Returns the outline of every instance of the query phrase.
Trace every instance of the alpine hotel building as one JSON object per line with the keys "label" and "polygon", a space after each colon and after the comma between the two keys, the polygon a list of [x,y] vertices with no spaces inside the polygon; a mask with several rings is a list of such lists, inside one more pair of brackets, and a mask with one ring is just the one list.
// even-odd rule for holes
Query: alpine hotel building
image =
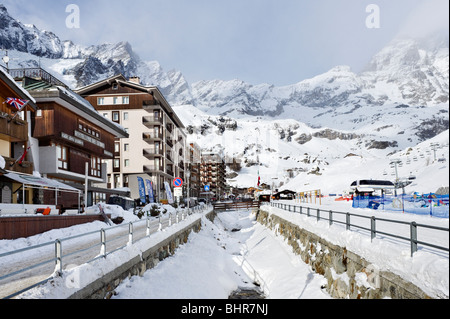
{"label": "alpine hotel building", "polygon": [[122,75],[118,75],[88,86],[75,91],[91,103],[100,114],[125,128],[130,137],[115,140],[113,165],[108,165],[108,174],[107,188],[129,188],[133,199],[139,198],[138,176],[152,181],[154,194],[156,203],[167,198],[164,185],[165,181],[173,188],[172,182],[174,178],[179,177],[185,180],[186,158],[186,137],[183,124],[157,87],[147,87],[140,84],[139,78],[132,78],[128,80]]}

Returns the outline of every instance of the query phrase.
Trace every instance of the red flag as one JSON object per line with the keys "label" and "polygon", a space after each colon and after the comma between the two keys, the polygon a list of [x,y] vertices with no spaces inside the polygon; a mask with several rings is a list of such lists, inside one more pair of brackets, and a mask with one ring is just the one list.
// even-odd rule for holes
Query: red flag
{"label": "red flag", "polygon": [[26,156],[28,152],[31,147],[31,146],[27,148],[24,152],[21,157],[17,159],[14,163],[10,165],[11,167],[18,163],[20,166],[25,160]]}
{"label": "red flag", "polygon": [[258,182],[257,186],[259,187],[260,186],[260,182],[261,180],[259,170],[258,171]]}

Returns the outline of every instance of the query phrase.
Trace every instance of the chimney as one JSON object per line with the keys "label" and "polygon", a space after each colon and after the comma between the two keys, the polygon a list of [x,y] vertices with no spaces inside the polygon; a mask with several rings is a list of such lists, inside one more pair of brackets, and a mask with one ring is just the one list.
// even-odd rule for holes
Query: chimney
{"label": "chimney", "polygon": [[134,77],[130,77],[129,82],[135,83],[136,84],[140,84],[140,77],[136,76],[132,76]]}

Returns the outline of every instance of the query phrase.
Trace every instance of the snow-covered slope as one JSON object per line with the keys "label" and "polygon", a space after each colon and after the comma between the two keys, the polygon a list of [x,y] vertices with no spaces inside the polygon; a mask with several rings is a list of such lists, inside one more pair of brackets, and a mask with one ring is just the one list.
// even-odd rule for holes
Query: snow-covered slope
{"label": "snow-covered slope", "polygon": [[[416,135],[414,141],[410,141],[412,135],[405,133],[417,124],[411,121],[401,121],[401,115],[390,119],[395,125],[383,127],[383,122],[376,121],[371,125],[348,131],[339,131],[328,128],[314,128],[292,119],[264,119],[260,117],[252,117],[244,119],[234,119],[229,117],[210,115],[190,105],[173,107],[175,111],[180,117],[187,127],[188,139],[211,151],[224,152],[228,163],[232,163],[234,159],[241,163],[241,170],[236,172],[228,168],[229,181],[232,186],[256,186],[259,172],[261,177],[261,182],[271,186],[300,190],[321,189],[326,193],[341,193],[349,189],[350,183],[356,179],[367,178],[395,180],[394,169],[390,167],[390,160],[401,159],[404,163],[399,169],[399,178],[409,178],[412,174],[418,179],[409,187],[407,191],[430,192],[449,185],[448,172],[449,153],[448,149],[449,139],[447,130],[421,143]],[[426,110],[434,110],[417,108],[408,111],[411,118],[417,117]],[[431,143],[438,145],[435,161]]]}

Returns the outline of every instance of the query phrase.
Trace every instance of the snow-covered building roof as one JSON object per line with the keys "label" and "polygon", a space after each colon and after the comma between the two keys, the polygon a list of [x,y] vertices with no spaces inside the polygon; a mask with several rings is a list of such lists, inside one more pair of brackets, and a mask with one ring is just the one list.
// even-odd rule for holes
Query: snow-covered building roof
{"label": "snow-covered building roof", "polygon": [[127,138],[128,134],[122,126],[103,116],[86,100],[66,86],[60,81],[50,81],[39,78],[27,84],[26,81],[22,80],[23,85],[23,89],[28,90],[28,94],[33,97],[35,101],[42,102],[49,102],[58,100],[62,102],[66,108],[70,109],[73,112],[89,118],[95,124],[103,128],[110,133],[120,138]]}
{"label": "snow-covered building roof", "polygon": [[30,93],[19,85],[16,82],[8,73],[8,72],[1,67],[0,68],[0,79],[4,81],[21,99],[29,100],[28,106],[29,106],[34,109],[37,109],[36,102],[36,100],[32,97]]}

